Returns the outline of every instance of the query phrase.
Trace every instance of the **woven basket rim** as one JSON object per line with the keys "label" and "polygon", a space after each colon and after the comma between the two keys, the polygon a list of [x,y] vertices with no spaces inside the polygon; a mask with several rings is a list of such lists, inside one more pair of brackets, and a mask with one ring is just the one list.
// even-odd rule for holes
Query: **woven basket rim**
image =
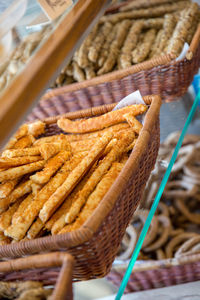
{"label": "woven basket rim", "polygon": [[[136,263],[133,269],[133,272],[140,272],[154,270],[162,268],[169,268],[173,266],[183,265],[193,263],[199,261],[200,261],[200,253],[197,254],[185,255],[178,257],[171,258],[160,260],[153,261],[151,260],[144,261],[142,260],[136,261],[139,263]],[[127,269],[127,265],[129,262],[129,260],[125,262],[120,264],[114,265],[112,268],[113,271],[119,271],[117,272],[123,271]]]}
{"label": "woven basket rim", "polygon": [[193,37],[192,41],[188,50],[186,54],[186,57],[180,60],[176,61],[176,56],[172,53],[161,55],[157,57],[141,63],[132,66],[128,68],[111,72],[91,79],[61,87],[52,89],[52,90],[46,92],[40,101],[43,101],[56,96],[67,93],[79,90],[85,88],[90,87],[112,81],[121,79],[130,75],[144,71],[149,70],[162,65],[166,67],[169,66],[174,66],[182,63],[186,60],[191,60],[198,48],[200,41],[200,24],[199,24]]}
{"label": "woven basket rim", "polygon": [[[93,213],[83,225],[78,229],[68,233],[38,238],[28,241],[22,241],[12,244],[4,245],[0,247],[0,257],[7,257],[15,252],[16,254],[24,250],[26,253],[28,248],[31,251],[37,249],[40,245],[44,245],[47,250],[54,245],[62,247],[64,243],[68,248],[77,246],[89,240],[93,236],[113,207],[116,201],[118,195],[122,189],[130,173],[133,172],[133,168],[139,164],[138,153],[142,156],[144,153],[150,139],[151,129],[155,123],[159,116],[160,107],[162,102],[160,96],[156,95],[143,96],[143,98],[146,104],[150,105],[150,106],[145,116],[144,124],[135,146],[131,153],[127,162],[112,186],[101,201],[100,203]],[[81,110],[76,112],[76,119],[84,116],[83,112],[89,113],[91,110],[94,117],[97,107],[87,110]],[[113,105],[102,105],[102,113],[112,109]],[[70,113],[66,114],[66,116],[72,114]]]}

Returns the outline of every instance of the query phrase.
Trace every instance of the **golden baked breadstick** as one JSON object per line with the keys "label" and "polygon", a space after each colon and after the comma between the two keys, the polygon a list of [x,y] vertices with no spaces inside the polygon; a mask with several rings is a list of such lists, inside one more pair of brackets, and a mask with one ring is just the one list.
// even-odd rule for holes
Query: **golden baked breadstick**
{"label": "golden baked breadstick", "polygon": [[27,233],[27,238],[29,239],[33,239],[37,237],[37,236],[40,232],[44,226],[44,225],[40,219],[38,217],[36,220],[31,226],[28,232]]}
{"label": "golden baked breadstick", "polygon": [[9,207],[7,211],[3,212],[0,217],[0,231],[4,231],[10,226],[13,214],[15,213],[18,207],[22,200],[20,199],[18,199],[13,205]]}
{"label": "golden baked breadstick", "polygon": [[77,155],[74,157],[69,161],[65,162],[65,163],[53,178],[51,178],[49,182],[43,187],[27,208],[25,210],[23,214],[18,219],[17,223],[11,228],[10,227],[6,234],[16,240],[21,240],[26,234],[26,233],[39,213],[44,204],[50,197],[62,184],[68,176],[71,171],[77,166],[83,157],[83,155]]}
{"label": "golden baked breadstick", "polygon": [[17,141],[17,139],[13,137],[8,141],[8,142],[4,148],[4,150],[11,149],[13,148]]}
{"label": "golden baked breadstick", "polygon": [[149,18],[151,19],[146,19],[142,21],[143,27],[143,29],[153,28],[156,29],[161,29],[163,27],[164,19],[162,18]]}
{"label": "golden baked breadstick", "polygon": [[15,202],[20,198],[26,194],[31,192],[31,180],[29,180],[24,182],[23,182],[18,185],[10,194],[9,196],[3,199],[1,199],[0,204],[0,212],[5,211],[9,206],[11,204]]}
{"label": "golden baked breadstick", "polygon": [[66,141],[66,142],[68,141],[67,136],[68,135],[61,134],[59,135],[54,135],[40,138],[35,141],[33,146],[35,147],[35,146],[37,147],[42,145],[46,143],[61,143]]}
{"label": "golden baked breadstick", "polygon": [[169,44],[167,48],[167,52],[172,53],[178,56],[180,53],[187,38],[188,32],[188,31],[191,27],[192,22],[196,15],[198,15],[199,8],[197,3],[190,3],[190,6],[182,11],[180,19],[177,24],[174,31],[172,36],[169,42]]}
{"label": "golden baked breadstick", "polygon": [[27,135],[31,135],[35,137],[36,137],[44,133],[45,131],[45,124],[41,121],[37,121],[29,124],[24,124],[19,128],[14,136],[16,139],[20,139],[20,138],[25,136]]}
{"label": "golden baked breadstick", "polygon": [[149,58],[151,58],[157,55],[158,55],[162,54],[158,52],[159,47],[160,43],[160,40],[163,35],[164,30],[162,29],[160,29],[157,34],[155,39],[151,47],[151,52],[150,50]]}
{"label": "golden baked breadstick", "polygon": [[71,154],[70,152],[66,151],[60,151],[58,154],[48,160],[44,167],[45,168],[41,171],[36,173],[29,178],[34,182],[38,184],[44,184],[49,181],[49,180],[63,164],[64,162],[70,158]]}
{"label": "golden baked breadstick", "polygon": [[179,1],[181,2],[170,4],[164,4],[157,7],[156,8],[154,7],[147,9],[140,9],[134,10],[130,12],[124,12],[113,14],[103,16],[100,20],[100,22],[104,22],[107,21],[115,24],[125,19],[132,19],[149,18],[162,16],[167,13],[170,13],[176,11],[180,9],[180,10],[185,8],[189,2],[187,1]]}
{"label": "golden baked breadstick", "polygon": [[20,157],[8,158],[6,157],[0,158],[0,168],[9,168],[24,165],[39,161],[40,160],[42,159],[41,156],[23,156],[25,157]]}
{"label": "golden baked breadstick", "polygon": [[4,233],[0,231],[0,245],[2,246],[10,243],[10,239],[4,235]]}
{"label": "golden baked breadstick", "polygon": [[21,218],[23,216],[24,212],[31,203],[32,203],[33,199],[33,194],[31,193],[23,200],[22,200],[20,204],[16,210],[12,217],[12,222],[11,220],[12,225],[17,224],[19,218]]}
{"label": "golden baked breadstick", "polygon": [[109,54],[102,67],[97,73],[99,75],[105,74],[106,73],[112,70],[114,66],[117,61],[118,56],[121,48],[127,35],[127,31],[128,31],[131,25],[131,21],[129,20],[124,20],[119,26],[117,30],[116,36],[112,43],[111,44],[109,51]]}
{"label": "golden baked breadstick", "polygon": [[117,160],[120,156],[121,154],[125,152],[129,144],[133,141],[134,137],[134,133],[129,133],[125,132],[120,138],[115,146],[101,162],[90,177],[85,185],[81,191],[78,198],[77,199],[72,205],[68,213],[67,214],[65,219],[66,223],[72,223],[79,213],[83,205],[85,204],[86,200],[101,179],[102,177],[110,167],[113,162]]}
{"label": "golden baked breadstick", "polygon": [[118,67],[123,69],[131,66],[132,64],[132,53],[131,55],[132,50],[136,47],[138,40],[140,32],[141,33],[143,26],[143,22],[141,21],[136,21],[135,23],[134,21],[128,33],[125,41],[121,51],[120,55],[118,59]]}
{"label": "golden baked breadstick", "polygon": [[16,186],[19,181],[19,179],[15,179],[11,180],[1,184],[0,187],[0,199],[2,198],[6,198],[13,190],[15,186]]}
{"label": "golden baked breadstick", "polygon": [[16,157],[31,156],[35,156],[40,155],[40,152],[39,147],[32,147],[32,148],[16,149],[11,149],[3,151],[2,156],[3,157],[11,158]]}
{"label": "golden baked breadstick", "polygon": [[96,33],[96,37],[95,37],[93,42],[91,44],[90,49],[89,47],[88,57],[91,62],[96,63],[98,59],[99,54],[103,44],[107,36],[112,29],[112,24],[108,22],[105,22],[100,28],[98,32]]}
{"label": "golden baked breadstick", "polygon": [[94,68],[92,64],[88,65],[84,70],[85,70],[86,79],[89,80],[95,77],[96,77],[95,69]]}
{"label": "golden baked breadstick", "polygon": [[70,144],[66,141],[62,141],[58,143],[52,143],[44,144],[39,146],[39,150],[40,152],[42,157],[46,160],[47,160],[58,153],[60,151],[64,150],[71,151],[71,149]]}
{"label": "golden baked breadstick", "polygon": [[124,165],[125,164],[119,163],[113,163],[112,167],[110,169],[103,177],[92,194],[88,198],[86,203],[81,212],[73,224],[64,227],[58,234],[63,233],[77,229],[90,217],[93,212],[105,195],[116,179],[121,171]]}
{"label": "golden baked breadstick", "polygon": [[124,121],[125,121],[124,114],[125,114],[131,111],[135,116],[143,113],[147,110],[147,106],[142,104],[136,104],[138,105],[133,105],[125,107],[121,109],[109,112],[103,115],[92,118],[82,120],[74,121],[64,118],[59,119],[57,122],[58,126],[63,130],[67,132],[76,133],[80,133],[91,132],[103,129],[112,125],[120,123]]}
{"label": "golden baked breadstick", "polygon": [[12,148],[15,149],[21,148],[22,149],[28,147],[29,147],[35,142],[35,138],[31,135],[26,135],[28,136],[25,136],[18,140],[17,141],[13,146]]}
{"label": "golden baked breadstick", "polygon": [[76,134],[70,134],[66,135],[66,140],[67,138],[69,142],[71,142],[83,140],[87,143],[87,141],[85,140],[92,139],[103,136],[104,133],[107,132],[112,132],[113,134],[114,135],[120,131],[126,129],[130,128],[129,124],[125,123],[120,123],[115,125],[114,125],[101,130],[95,131],[90,133]]}
{"label": "golden baked breadstick", "polygon": [[43,160],[41,160],[39,161],[25,165],[13,168],[11,168],[7,170],[0,172],[0,180],[1,182],[17,178],[29,173],[39,170],[43,168],[45,164],[45,161]]}
{"label": "golden baked breadstick", "polygon": [[105,133],[94,145],[91,150],[88,154],[71,173],[62,185],[56,191],[49,199],[44,205],[39,215],[40,219],[45,223],[49,218],[62,203],[64,200],[69,194],[80,180],[81,180],[84,175],[91,167],[94,163],[101,155],[112,137],[112,133]]}
{"label": "golden baked breadstick", "polygon": [[138,134],[139,134],[143,126],[142,125],[134,116],[131,112],[124,115],[124,116],[127,121],[135,133],[136,132]]}
{"label": "golden baked breadstick", "polygon": [[36,196],[43,186],[43,185],[32,182],[31,185],[32,193],[34,197]]}
{"label": "golden baked breadstick", "polygon": [[88,59],[88,54],[90,45],[93,43],[93,39],[95,38],[98,28],[99,25],[97,24],[92,30],[91,32],[86,39],[85,39],[80,48],[78,51],[77,57],[77,61],[78,65],[82,68],[86,68],[90,63]]}
{"label": "golden baked breadstick", "polygon": [[144,33],[143,39],[140,45],[133,50],[132,55],[132,62],[136,64],[137,63],[139,63],[145,60],[149,54],[151,47],[156,37],[156,31],[155,29],[151,29]]}

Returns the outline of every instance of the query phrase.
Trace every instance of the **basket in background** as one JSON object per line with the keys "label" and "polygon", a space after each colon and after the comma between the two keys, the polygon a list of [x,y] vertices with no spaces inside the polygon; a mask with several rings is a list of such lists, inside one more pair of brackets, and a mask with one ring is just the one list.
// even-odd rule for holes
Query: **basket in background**
{"label": "basket in background", "polygon": [[[83,225],[78,229],[69,233],[38,238],[34,240],[20,242],[0,247],[0,258],[23,256],[38,253],[43,253],[47,251],[66,251],[71,254],[76,258],[74,269],[74,279],[81,280],[103,277],[110,271],[113,262],[126,229],[141,199],[143,191],[149,176],[154,166],[158,152],[160,140],[159,113],[161,102],[160,96],[144,96],[144,101],[150,106],[145,116],[144,124],[136,143],[128,160],[123,169],[114,183],[93,213]],[[63,113],[67,112],[66,117],[73,119],[96,116],[111,111],[116,104],[107,105],[74,112],[69,112],[77,109],[77,101],[72,102],[55,102],[52,107],[52,101],[49,102],[50,108],[45,110],[38,108],[38,112],[41,112],[40,116],[47,115],[51,115],[50,111]],[[61,131],[57,126],[59,116],[46,119],[46,135],[51,135],[60,133]],[[98,97],[100,102],[103,102],[103,95],[99,93]],[[89,97],[86,101],[90,102]],[[34,119],[33,113],[31,118]]]}
{"label": "basket in background", "polygon": [[53,292],[51,296],[51,300],[73,300],[72,285],[72,279],[74,260],[72,256],[66,253],[62,252],[55,252],[53,253],[49,253],[22,258],[5,261],[0,263],[0,281],[12,282],[15,281],[37,281],[42,282],[43,286],[47,286],[51,285],[55,286]]}

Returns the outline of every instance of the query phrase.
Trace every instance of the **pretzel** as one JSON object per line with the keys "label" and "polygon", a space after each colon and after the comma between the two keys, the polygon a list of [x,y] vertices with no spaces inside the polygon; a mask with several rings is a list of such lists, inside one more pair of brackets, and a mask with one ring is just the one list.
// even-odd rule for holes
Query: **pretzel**
{"label": "pretzel", "polygon": [[67,132],[76,133],[82,133],[91,132],[103,129],[112,125],[114,125],[122,122],[125,121],[124,114],[128,113],[131,110],[134,115],[135,116],[143,113],[147,110],[147,106],[142,104],[137,104],[139,105],[133,105],[125,107],[121,109],[109,112],[106,114],[96,117],[93,118],[75,121],[72,121],[68,119],[64,118],[60,118],[57,123],[59,127],[63,130]]}
{"label": "pretzel", "polygon": [[[118,10],[123,11],[127,11],[140,8],[148,8],[154,6],[162,5],[166,3],[167,4],[175,2],[172,0],[140,0],[139,2],[137,1],[132,1],[124,6],[123,6]],[[179,1],[181,0],[177,0],[177,2]]]}
{"label": "pretzel", "polygon": [[41,160],[41,157],[39,156],[23,156],[25,157],[9,158],[4,158],[6,157],[0,158],[0,167],[5,168],[17,167],[17,166],[29,164]]}
{"label": "pretzel", "polygon": [[130,144],[134,137],[134,135],[128,134],[124,134],[121,138],[117,143],[116,145],[108,154],[98,166],[85,185],[81,191],[79,196],[77,200],[73,203],[68,212],[65,219],[66,223],[71,223],[76,217],[80,211],[82,206],[84,205],[87,198],[94,189],[105,173],[110,167],[112,163],[118,159],[122,153],[126,151],[127,146]]}
{"label": "pretzel", "polygon": [[71,153],[67,151],[60,151],[59,153],[52,158],[49,159],[45,165],[43,170],[31,176],[30,179],[34,182],[38,184],[44,184],[49,181],[49,180],[63,164],[64,162],[70,158]]}
{"label": "pretzel", "polygon": [[166,258],[164,251],[161,249],[157,249],[156,252],[157,260],[162,260]]}
{"label": "pretzel", "polygon": [[100,157],[106,146],[112,138],[112,134],[104,134],[99,140],[93,147],[86,157],[80,163],[71,173],[66,180],[56,191],[49,199],[44,205],[39,215],[40,219],[45,223],[54,212],[62,203],[65,197],[67,197],[69,194],[80,180],[81,180],[84,175],[90,168],[95,161]]}
{"label": "pretzel", "polygon": [[165,248],[166,258],[171,258],[173,257],[173,253],[175,248],[178,245],[182,242],[187,240],[197,235],[198,234],[190,232],[186,232],[181,234],[177,236],[176,236],[169,242]]}
{"label": "pretzel", "polygon": [[83,156],[82,155],[78,155],[75,157],[70,161],[65,163],[53,178],[51,178],[49,182],[44,186],[33,200],[30,205],[26,208],[23,214],[18,219],[17,224],[12,228],[12,232],[10,231],[6,233],[11,237],[16,240],[21,240],[25,235],[28,230],[39,213],[44,204],[49,198],[57,189],[64,181],[75,166],[79,163]]}
{"label": "pretzel", "polygon": [[113,163],[112,167],[110,169],[103,177],[92,194],[89,197],[84,207],[77,218],[73,224],[67,225],[59,232],[59,234],[68,232],[69,231],[74,230],[78,228],[88,219],[100,202],[106,193],[112,185],[123,167],[123,164],[119,163]]}
{"label": "pretzel", "polygon": [[0,199],[2,198],[6,198],[13,190],[19,181],[19,179],[13,179],[15,180],[11,180],[1,184],[0,187]]}
{"label": "pretzel", "polygon": [[125,114],[124,116],[130,126],[133,130],[135,132],[139,135],[140,132],[143,126],[142,125],[134,116],[132,113],[132,112]]}
{"label": "pretzel", "polygon": [[130,243],[129,241],[127,249],[123,252],[124,253],[118,255],[117,258],[118,259],[124,260],[129,259],[129,258],[132,254],[134,250],[136,244],[137,238],[137,233],[133,226],[130,226],[130,224],[128,228],[127,226],[126,232],[129,234],[130,238]]}
{"label": "pretzel", "polygon": [[20,198],[26,194],[27,194],[31,192],[31,180],[26,180],[28,181],[24,181],[17,186],[10,194],[9,196],[3,199],[1,199],[0,204],[0,212],[4,211],[8,208],[10,204],[14,203]]}
{"label": "pretzel", "polygon": [[177,198],[175,202],[175,203],[177,207],[186,218],[193,223],[198,224],[200,224],[200,214],[198,213],[191,213],[187,208],[184,203],[184,201],[178,198]]}
{"label": "pretzel", "polygon": [[161,236],[154,242],[146,247],[144,249],[145,252],[149,252],[157,250],[163,246],[167,241],[170,234],[171,228],[171,223],[168,217],[167,217],[163,215],[159,215],[158,217],[158,221],[162,224],[163,228]]}
{"label": "pretzel", "polygon": [[[200,235],[196,235],[198,236],[195,236],[188,240],[184,243],[179,248],[175,253],[175,257],[179,257],[180,256],[186,252],[187,254],[187,250],[188,251],[196,245],[199,245],[200,241]],[[197,250],[196,248],[195,250]]]}
{"label": "pretzel", "polygon": [[0,181],[2,182],[7,180],[11,180],[22,176],[29,173],[39,170],[43,168],[45,164],[45,161],[41,160],[39,161],[25,165],[20,166],[13,168],[0,172]]}
{"label": "pretzel", "polygon": [[[198,190],[198,187],[195,185],[187,183],[189,182],[185,182],[178,180],[174,180],[176,181],[171,181],[167,183],[165,190],[164,195],[166,198],[176,197],[181,198],[190,197],[196,194]],[[179,189],[174,189],[177,188]]]}

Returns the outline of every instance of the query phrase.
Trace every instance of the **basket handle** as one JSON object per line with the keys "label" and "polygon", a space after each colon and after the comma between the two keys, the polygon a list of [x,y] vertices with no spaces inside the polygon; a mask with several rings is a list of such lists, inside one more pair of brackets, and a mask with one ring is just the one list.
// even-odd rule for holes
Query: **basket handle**
{"label": "basket handle", "polygon": [[74,259],[70,254],[62,252],[56,252],[52,253],[37,255],[29,256],[31,257],[20,258],[3,262],[0,263],[0,272],[6,272],[23,270],[28,269],[55,267],[61,267],[61,269],[52,295],[50,300],[58,300],[56,299],[63,300],[72,299],[72,290],[71,286],[72,282],[72,271],[74,263]]}
{"label": "basket handle", "polygon": [[186,57],[189,61],[190,60],[192,59],[195,52],[199,44],[200,38],[200,24],[199,24],[194,36],[191,43],[188,51],[186,55]]}

